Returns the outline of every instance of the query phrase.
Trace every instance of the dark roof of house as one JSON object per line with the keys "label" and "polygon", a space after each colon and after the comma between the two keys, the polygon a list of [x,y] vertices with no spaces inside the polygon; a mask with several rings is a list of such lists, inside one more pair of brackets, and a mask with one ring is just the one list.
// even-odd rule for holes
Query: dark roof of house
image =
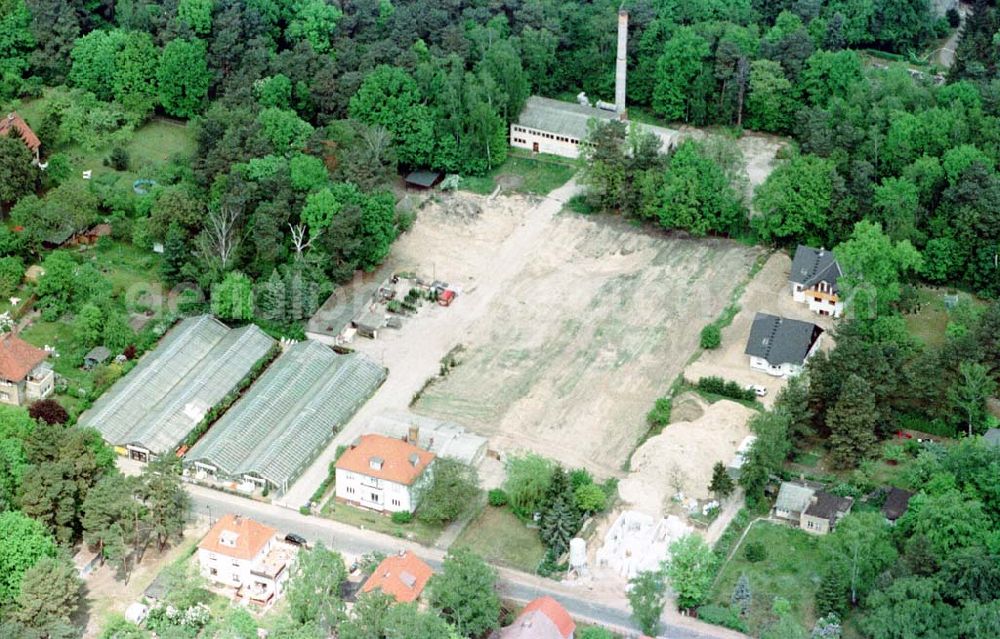
{"label": "dark roof of house", "polygon": [[913,493],[893,486],[888,492],[882,508],[883,513],[888,520],[894,521],[903,515],[907,510],[909,501]]}
{"label": "dark roof of house", "polygon": [[851,507],[853,503],[853,499],[849,497],[842,497],[823,491],[817,491],[814,496],[813,500],[805,511],[805,514],[814,517],[832,520],[836,518],[839,514],[846,513]]}
{"label": "dark roof of house", "polygon": [[405,183],[421,187],[428,188],[434,185],[443,177],[441,172],[425,170],[415,170],[405,176]]}
{"label": "dark roof of house", "polygon": [[752,324],[745,352],[748,355],[765,359],[770,365],[790,364],[801,365],[812,347],[824,331],[815,324],[776,316],[764,313],[757,313]]}
{"label": "dark roof of house", "polygon": [[799,244],[796,250],[793,260],[789,280],[801,284],[807,289],[822,281],[827,282],[836,292],[838,279],[843,273],[832,252],[823,248],[817,249]]}

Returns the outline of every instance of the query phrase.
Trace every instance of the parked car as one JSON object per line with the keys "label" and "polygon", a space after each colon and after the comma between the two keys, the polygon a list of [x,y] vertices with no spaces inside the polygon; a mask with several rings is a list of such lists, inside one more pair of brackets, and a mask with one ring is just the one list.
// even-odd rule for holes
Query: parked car
{"label": "parked car", "polygon": [[303,547],[307,545],[307,540],[302,536],[295,533],[288,533],[285,537],[285,542],[298,546],[303,546]]}
{"label": "parked car", "polygon": [[767,388],[763,386],[754,384],[750,384],[746,386],[746,390],[751,391],[758,397],[765,397],[768,392]]}

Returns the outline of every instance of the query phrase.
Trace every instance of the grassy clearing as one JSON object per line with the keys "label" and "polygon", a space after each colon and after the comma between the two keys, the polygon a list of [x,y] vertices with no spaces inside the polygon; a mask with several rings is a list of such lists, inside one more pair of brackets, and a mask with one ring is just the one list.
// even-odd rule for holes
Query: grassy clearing
{"label": "grassy clearing", "polygon": [[389,516],[358,508],[345,504],[339,503],[334,499],[330,499],[321,510],[321,515],[330,519],[363,529],[368,529],[402,538],[409,539],[425,545],[431,545],[440,535],[443,529],[439,526],[428,525],[414,518],[409,524],[395,524]]}
{"label": "grassy clearing", "polygon": [[[792,603],[791,615],[804,627],[811,628],[815,621],[814,596],[822,575],[823,563],[819,546],[820,539],[801,530],[769,522],[756,522],[751,528],[741,546],[722,570],[711,595],[712,603],[728,607],[735,583],[742,572],[748,574],[753,598],[747,621],[752,635],[756,636],[775,618],[771,610],[775,597],[783,597]],[[763,561],[752,563],[746,560],[741,549],[751,542],[761,542],[769,553]]]}
{"label": "grassy clearing", "polygon": [[917,290],[917,297],[920,309],[916,312],[904,315],[905,320],[909,334],[924,344],[933,347],[942,345],[945,340],[947,327],[951,316],[944,303],[944,295],[949,294],[956,294],[960,301],[969,301],[976,307],[982,308],[985,304],[974,296],[964,292],[949,291],[945,288],[921,286]]}
{"label": "grassy clearing", "polygon": [[504,191],[526,194],[545,195],[566,183],[577,170],[575,164],[568,160],[547,155],[539,155],[535,157],[524,155],[516,155],[511,150],[505,163],[485,176],[475,177],[463,177],[458,188],[486,196],[493,192],[499,183]]}
{"label": "grassy clearing", "polygon": [[544,556],[545,549],[536,530],[528,529],[509,509],[486,506],[477,517],[470,522],[454,543],[453,547],[466,547],[483,557],[486,561],[496,563],[527,572],[534,573]]}

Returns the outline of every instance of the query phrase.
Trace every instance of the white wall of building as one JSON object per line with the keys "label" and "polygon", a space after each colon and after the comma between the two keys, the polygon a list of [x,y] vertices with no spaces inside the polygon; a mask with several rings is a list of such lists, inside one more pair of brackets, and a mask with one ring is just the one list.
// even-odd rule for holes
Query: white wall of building
{"label": "white wall of building", "polygon": [[535,152],[545,153],[570,158],[577,158],[579,154],[581,141],[577,138],[545,132],[529,128],[516,124],[510,124],[510,142],[511,146]]}
{"label": "white wall of building", "polygon": [[842,315],[844,308],[844,302],[838,298],[836,301],[820,296],[810,295],[810,291],[803,288],[802,284],[798,283],[791,283],[791,290],[794,301],[798,303],[806,303],[811,311],[817,314],[825,313],[837,318]]}
{"label": "white wall of building", "polygon": [[261,579],[251,575],[250,571],[255,562],[266,555],[270,550],[274,542],[270,539],[257,556],[250,560],[239,559],[205,549],[199,548],[198,553],[199,563],[202,576],[211,581],[220,584],[236,588],[242,585],[250,584],[253,579]]}
{"label": "white wall of building", "polygon": [[337,468],[335,477],[336,493],[337,498],[374,510],[392,512],[414,512],[417,505],[415,486],[409,486]]}

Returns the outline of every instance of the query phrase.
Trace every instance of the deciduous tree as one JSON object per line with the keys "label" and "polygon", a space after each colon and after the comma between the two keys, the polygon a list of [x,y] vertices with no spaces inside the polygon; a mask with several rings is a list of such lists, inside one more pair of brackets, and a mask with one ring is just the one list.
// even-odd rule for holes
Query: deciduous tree
{"label": "deciduous tree", "polygon": [[54,557],[56,553],[56,544],[42,524],[17,511],[0,513],[0,605],[5,607],[13,603],[21,591],[22,582],[27,571],[45,557]]}
{"label": "deciduous tree", "polygon": [[662,570],[655,571],[644,571],[639,573],[629,581],[630,588],[627,592],[633,618],[645,634],[657,636],[660,625],[659,620],[665,604],[667,594],[666,577]]}
{"label": "deciduous tree", "polygon": [[162,51],[156,75],[160,102],[169,115],[186,118],[194,116],[201,111],[206,96],[211,82],[211,75],[207,67],[205,45],[200,39],[188,40],[177,38],[169,42]]}
{"label": "deciduous tree", "polygon": [[320,543],[309,552],[301,554],[288,590],[288,598],[291,618],[300,625],[312,624],[328,633],[344,619],[345,612],[344,603],[340,596],[340,585],[346,578],[347,572],[341,555]]}
{"label": "deciduous tree", "polygon": [[495,569],[488,565],[478,556],[465,548],[450,550],[443,563],[442,571],[434,574],[428,582],[429,602],[453,626],[460,636],[481,636],[499,627],[500,601],[496,591],[497,574]]}
{"label": "deciduous tree", "polygon": [[417,514],[418,520],[437,525],[441,525],[456,519],[477,502],[480,494],[478,476],[475,468],[452,458],[440,457],[434,461],[431,482],[425,493],[421,496]]}
{"label": "deciduous tree", "polygon": [[869,591],[874,583],[875,577],[895,561],[897,554],[890,537],[890,531],[880,512],[861,512],[850,514],[839,522],[835,530],[825,539],[825,549],[829,557],[832,570],[836,570],[845,575],[850,589],[851,602],[855,603]]}
{"label": "deciduous tree", "polygon": [[669,578],[672,590],[677,596],[678,605],[682,608],[692,608],[703,603],[709,592],[714,572],[716,558],[711,549],[700,535],[688,534],[670,544],[670,557],[666,567],[666,573]]}

